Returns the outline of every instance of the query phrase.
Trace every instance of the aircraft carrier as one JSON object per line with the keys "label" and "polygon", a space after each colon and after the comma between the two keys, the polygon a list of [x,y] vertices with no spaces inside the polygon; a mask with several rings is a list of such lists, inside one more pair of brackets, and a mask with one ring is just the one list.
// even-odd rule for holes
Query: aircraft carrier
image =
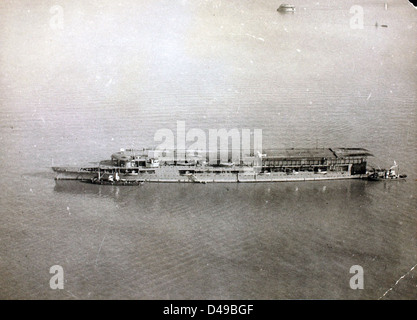
{"label": "aircraft carrier", "polygon": [[161,151],[150,148],[138,149],[122,149],[112,155],[110,160],[101,161],[96,166],[74,167],[52,167],[57,174],[55,180],[79,180],[99,184],[124,185],[137,185],[146,182],[201,183],[231,183],[244,182],[248,183],[261,182],[304,181],[347,179],[368,179],[373,180],[402,178],[406,177],[397,175],[394,168],[369,171],[367,167],[367,158],[373,155],[363,148],[338,148],[284,149],[244,154],[239,154],[238,159],[229,158],[225,161],[218,160],[212,161],[208,154],[195,151],[185,151],[181,153],[175,150],[171,151]]}

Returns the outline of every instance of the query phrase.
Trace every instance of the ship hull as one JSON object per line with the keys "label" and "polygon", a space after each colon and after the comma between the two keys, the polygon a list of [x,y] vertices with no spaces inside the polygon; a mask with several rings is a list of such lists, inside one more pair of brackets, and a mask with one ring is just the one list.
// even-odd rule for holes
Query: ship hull
{"label": "ship hull", "polygon": [[[164,167],[154,170],[145,170],[133,176],[128,174],[119,174],[119,181],[114,181],[114,184],[128,184],[134,182],[150,182],[173,183],[248,183],[269,182],[304,181],[336,180],[347,179],[358,179],[367,178],[367,175],[352,175],[346,172],[341,173],[331,172],[326,173],[304,172],[295,173],[275,172],[269,173],[243,172],[213,172],[189,173],[181,174],[180,171],[191,171],[193,167],[185,167],[175,168]],[[97,178],[98,172],[85,172],[76,170],[72,171],[67,171],[58,172],[56,180],[81,180],[88,181]]]}

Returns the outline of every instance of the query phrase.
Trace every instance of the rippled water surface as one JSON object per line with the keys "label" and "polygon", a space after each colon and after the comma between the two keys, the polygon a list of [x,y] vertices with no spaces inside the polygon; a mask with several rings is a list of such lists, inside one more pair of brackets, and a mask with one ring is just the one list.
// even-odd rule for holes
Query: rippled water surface
{"label": "rippled water surface", "polygon": [[[52,3],[3,1],[0,5],[0,169],[0,298],[7,299],[311,299],[416,299],[417,282],[417,210],[417,146],[417,42],[417,12],[405,1],[388,2],[362,1],[364,29],[350,29],[351,6],[359,3],[327,0],[309,4],[294,0],[297,11],[288,15],[276,12],[278,4],[267,1],[118,1],[73,1],[63,4],[63,28],[54,30],[50,25]],[[396,161],[408,180],[373,183],[365,181],[338,181],[241,184],[146,184],[140,187],[100,186],[68,181],[54,182],[51,165],[82,165],[108,158],[121,147],[140,147],[154,145],[154,132],[163,128],[175,130],[177,121],[185,121],[186,129],[263,129],[263,147],[367,147],[374,155],[370,165],[389,167]],[[63,266],[65,279],[64,290],[50,290],[50,266]],[[353,291],[349,285],[351,265],[363,266],[365,289]]]}

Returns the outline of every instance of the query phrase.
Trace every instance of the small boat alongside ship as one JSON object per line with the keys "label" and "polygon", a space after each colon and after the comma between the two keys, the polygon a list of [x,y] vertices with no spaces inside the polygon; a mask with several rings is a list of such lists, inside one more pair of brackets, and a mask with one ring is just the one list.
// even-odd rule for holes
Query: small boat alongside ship
{"label": "small boat alongside ship", "polygon": [[377,169],[373,168],[371,172],[369,172],[368,176],[368,180],[374,181],[396,179],[403,179],[407,178],[407,174],[400,174],[395,171],[395,169],[398,169],[398,165],[394,160],[394,165],[389,168],[388,170],[379,168]]}
{"label": "small boat alongside ship", "polygon": [[177,151],[167,151],[161,152],[155,149],[145,148],[140,150],[130,149],[122,149],[112,155],[110,160],[104,160],[95,166],[77,167],[52,167],[57,174],[55,180],[78,180],[88,183],[108,185],[140,185],[146,182],[203,183],[237,183],[300,181],[334,180],[343,179],[367,179],[373,181],[381,180],[404,179],[407,175],[398,175],[395,170],[398,166],[396,165],[387,170],[381,169],[367,170],[367,157],[372,156],[367,149],[360,148],[324,148],[267,150],[263,152],[243,154],[236,159],[231,158],[227,161],[213,160],[207,155],[201,156],[195,152],[183,152],[180,157]]}

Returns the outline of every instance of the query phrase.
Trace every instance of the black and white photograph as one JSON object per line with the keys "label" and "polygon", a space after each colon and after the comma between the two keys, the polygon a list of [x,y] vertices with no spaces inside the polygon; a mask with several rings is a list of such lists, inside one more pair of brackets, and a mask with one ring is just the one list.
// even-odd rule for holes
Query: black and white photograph
{"label": "black and white photograph", "polygon": [[[220,315],[250,315],[257,311],[256,300],[417,300],[417,8],[407,0],[325,0],[284,2],[261,0],[1,0],[0,13],[0,300],[161,300],[164,306],[152,311],[155,315],[176,315],[195,318]],[[184,301],[215,301],[196,308]]]}

